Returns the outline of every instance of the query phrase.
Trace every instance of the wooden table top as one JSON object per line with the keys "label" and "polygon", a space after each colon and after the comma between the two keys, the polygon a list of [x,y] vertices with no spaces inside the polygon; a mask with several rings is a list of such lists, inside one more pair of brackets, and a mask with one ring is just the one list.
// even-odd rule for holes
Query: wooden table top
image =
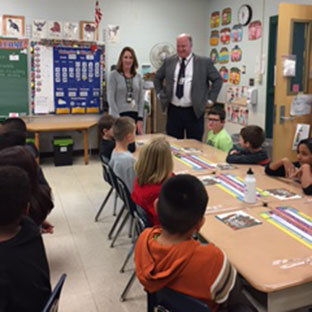
{"label": "wooden table top", "polygon": [[55,122],[51,121],[47,122],[37,122],[27,123],[27,131],[34,132],[43,132],[62,131],[81,130],[85,130],[90,128],[96,125],[98,121],[78,121],[70,120],[66,122]]}
{"label": "wooden table top", "polygon": [[[245,212],[262,222],[261,224],[247,228],[234,230],[219,220],[213,214],[206,216],[206,221],[199,233],[208,241],[212,242],[224,251],[230,261],[250,284],[257,289],[264,292],[271,292],[310,282],[312,282],[312,266],[308,264],[308,260],[312,255],[311,249],[296,240],[268,222],[261,217],[260,213],[268,211],[270,208],[288,205],[285,203],[274,203],[267,208],[263,207],[246,208]],[[305,199],[290,206],[312,217],[311,202]],[[280,260],[288,261],[289,264],[297,263],[292,268],[283,268]]]}

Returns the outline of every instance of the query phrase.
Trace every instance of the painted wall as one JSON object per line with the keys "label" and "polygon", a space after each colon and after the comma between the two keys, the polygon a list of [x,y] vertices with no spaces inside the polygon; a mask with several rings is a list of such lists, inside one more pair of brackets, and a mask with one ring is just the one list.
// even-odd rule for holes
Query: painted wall
{"label": "painted wall", "polygon": [[[150,63],[149,57],[151,49],[155,44],[162,42],[169,42],[175,45],[175,39],[177,35],[184,32],[192,34],[194,41],[194,49],[197,53],[202,54],[206,51],[206,20],[208,7],[207,0],[117,0],[100,0],[100,5],[103,16],[100,26],[100,40],[103,40],[104,29],[110,24],[120,25],[120,42],[117,44],[108,44],[106,47],[106,60],[107,68],[116,63],[120,52],[123,47],[127,45],[132,46],[135,50],[140,64],[146,63]],[[95,0],[42,0],[38,1],[34,0],[1,0],[0,16],[4,14],[25,16],[26,25],[31,24],[33,19],[41,19],[67,21],[94,20]],[[41,150],[46,151],[51,150],[51,135],[43,133],[41,141]],[[82,149],[81,135],[72,133],[75,141],[75,149]],[[98,145],[95,137],[92,131],[93,139],[90,146],[94,147]]]}
{"label": "painted wall", "polygon": [[[262,22],[262,37],[255,41],[248,41],[247,34],[248,36],[248,26],[243,27],[243,40],[239,45],[243,51],[242,62],[233,64],[238,64],[237,68],[246,64],[246,74],[241,76],[241,85],[248,85],[249,78],[255,78],[256,82],[255,86],[258,90],[258,105],[255,107],[250,107],[249,124],[256,124],[264,128],[265,124],[266,98],[267,68],[268,41],[269,25],[269,21],[270,17],[278,14],[278,3],[307,4],[312,5],[311,0],[238,0],[234,1],[228,0],[210,0],[208,6],[208,12],[207,20],[210,20],[211,13],[215,11],[221,11],[225,8],[230,7],[232,10],[232,22],[229,26],[232,26],[238,22],[237,13],[242,4],[249,4],[253,10],[253,16],[252,21],[259,20]],[[231,134],[239,132],[241,126],[229,122],[226,127]],[[260,60],[264,71],[260,82],[255,72],[256,67]],[[219,96],[218,100],[224,103],[225,99],[226,84],[225,83]],[[208,25],[207,56],[213,48],[209,46],[210,25]],[[230,49],[235,45],[231,43],[227,47]],[[218,30],[227,26],[218,26]],[[218,46],[218,50],[224,45],[220,44]],[[228,68],[231,68],[231,63],[229,63]],[[222,66],[219,65],[216,67],[220,68]]]}

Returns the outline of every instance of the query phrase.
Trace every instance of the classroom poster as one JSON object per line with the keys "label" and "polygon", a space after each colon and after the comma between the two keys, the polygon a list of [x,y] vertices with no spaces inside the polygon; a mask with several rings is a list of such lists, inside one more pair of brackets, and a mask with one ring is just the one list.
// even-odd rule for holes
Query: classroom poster
{"label": "classroom poster", "polygon": [[230,33],[231,35],[231,29],[229,28],[223,28],[222,30],[221,28],[220,35],[220,39],[223,44],[229,44],[230,42],[230,37],[231,39]]}
{"label": "classroom poster", "polygon": [[219,31],[215,30],[213,31],[211,31],[210,38],[210,45],[213,46],[217,46],[219,42]]}
{"label": "classroom poster", "polygon": [[220,14],[220,12],[218,11],[216,11],[211,14],[210,22],[210,26],[211,28],[215,28],[219,26]]}
{"label": "classroom poster", "polygon": [[224,66],[222,66],[219,70],[219,72],[222,78],[224,83],[228,82],[228,69]]}
{"label": "classroom poster", "polygon": [[232,48],[231,53],[231,61],[234,62],[240,62],[242,58],[242,51],[238,45],[236,45]]}
{"label": "classroom poster", "polygon": [[234,25],[231,32],[231,36],[232,42],[238,42],[242,41],[243,33],[243,31],[242,26],[237,24],[238,25]]}
{"label": "classroom poster", "polygon": [[310,125],[308,124],[297,124],[296,127],[295,136],[294,134],[292,150],[297,150],[298,145],[301,140],[309,138],[310,132]]}
{"label": "classroom poster", "polygon": [[251,23],[250,23],[248,27],[248,40],[252,40],[251,41],[259,39],[262,35],[262,25],[261,21],[255,21]]}
{"label": "classroom poster", "polygon": [[226,47],[222,47],[224,48],[221,48],[219,55],[219,63],[221,64],[225,64],[229,62],[229,52],[227,48]]}
{"label": "classroom poster", "polygon": [[41,39],[42,38],[46,38],[47,36],[47,21],[43,20],[33,20],[32,25],[32,37],[35,38]]}
{"label": "classroom poster", "polygon": [[235,85],[239,85],[240,84],[240,80],[241,76],[240,69],[236,67],[232,67],[230,70],[229,78],[229,82]]}
{"label": "classroom poster", "polygon": [[239,124],[244,126],[247,125],[248,125],[248,117],[249,111],[247,107],[245,106],[228,104],[226,108],[227,121],[233,123]]}
{"label": "classroom poster", "polygon": [[63,36],[63,23],[59,21],[48,21],[47,24],[47,37],[53,39],[62,38]]}
{"label": "classroom poster", "polygon": [[215,49],[215,48],[211,50],[210,55],[210,59],[213,64],[214,64],[218,63],[218,59],[219,57],[217,49]]}
{"label": "classroom poster", "polygon": [[226,96],[226,103],[231,104],[243,105],[247,105],[248,87],[246,86],[229,86],[227,87]]}
{"label": "classroom poster", "polygon": [[70,111],[73,113],[98,112],[100,104],[100,91],[101,75],[100,62],[102,50],[98,49],[94,51],[86,48],[65,48],[53,47],[54,71],[54,100],[56,112],[66,113]]}
{"label": "classroom poster", "polygon": [[63,35],[65,39],[74,40],[78,40],[79,38],[79,24],[76,22],[64,22],[63,24],[64,26],[63,31]]}
{"label": "classroom poster", "polygon": [[231,23],[232,13],[232,12],[231,8],[225,8],[222,12],[222,25],[227,25]]}
{"label": "classroom poster", "polygon": [[52,47],[41,45],[36,45],[34,48],[33,55],[34,85],[34,114],[44,114],[54,112],[54,101],[53,78],[53,65],[51,61],[53,57],[53,51]]}

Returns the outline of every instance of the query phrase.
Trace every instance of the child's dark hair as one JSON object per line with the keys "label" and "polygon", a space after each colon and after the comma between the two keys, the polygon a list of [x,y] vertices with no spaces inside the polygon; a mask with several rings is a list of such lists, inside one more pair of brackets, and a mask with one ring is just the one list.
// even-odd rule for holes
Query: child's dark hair
{"label": "child's dark hair", "polygon": [[191,230],[200,220],[204,215],[208,201],[208,195],[201,181],[194,176],[186,174],[184,175],[180,174],[169,179],[162,186],[157,206],[157,211],[161,227],[169,233],[172,234],[184,234]]}
{"label": "child's dark hair", "polygon": [[306,145],[310,152],[312,153],[312,138],[306,138],[308,139],[304,139],[299,142],[297,147],[297,151],[298,153],[299,146],[302,144]]}
{"label": "child's dark hair", "polygon": [[211,115],[218,115],[220,119],[221,122],[224,122],[226,117],[226,114],[224,109],[220,107],[214,107],[208,112],[208,116]]}
{"label": "child's dark hair", "polygon": [[13,166],[2,166],[0,169],[0,226],[10,225],[17,221],[21,216],[24,210],[25,211],[30,200],[31,192],[30,182],[27,173],[23,169]]}
{"label": "child's dark hair", "polygon": [[241,129],[240,134],[244,141],[245,142],[249,142],[252,148],[256,149],[257,148],[261,147],[263,143],[265,140],[265,134],[262,128],[258,126],[254,125],[250,125]]}
{"label": "child's dark hair", "polygon": [[50,186],[43,185],[39,184],[38,175],[38,165],[34,158],[28,150],[23,146],[13,146],[15,147],[6,148],[0,151],[0,168],[11,166],[15,166],[24,170],[28,174],[30,189],[31,187],[30,206],[29,215],[34,221],[39,226],[46,218],[48,214],[54,206],[52,199]]}
{"label": "child's dark hair", "polygon": [[125,137],[127,135],[131,133],[135,130],[135,124],[133,120],[131,118],[127,117],[119,117],[115,122],[113,126],[113,135],[116,141],[122,141]]}
{"label": "child's dark hair", "polygon": [[14,146],[19,145],[25,145],[26,137],[26,133],[22,131],[18,130],[8,130],[1,128],[0,131],[0,150],[4,149],[5,148]]}
{"label": "child's dark hair", "polygon": [[19,131],[24,132],[26,133],[27,129],[26,124],[23,119],[15,117],[13,118],[9,118],[5,120],[2,124],[2,126],[7,130],[5,131],[15,130]]}
{"label": "child's dark hair", "polygon": [[103,129],[108,130],[112,128],[114,123],[116,119],[112,116],[108,114],[105,114],[99,119],[98,124],[98,131],[99,135],[103,135]]}

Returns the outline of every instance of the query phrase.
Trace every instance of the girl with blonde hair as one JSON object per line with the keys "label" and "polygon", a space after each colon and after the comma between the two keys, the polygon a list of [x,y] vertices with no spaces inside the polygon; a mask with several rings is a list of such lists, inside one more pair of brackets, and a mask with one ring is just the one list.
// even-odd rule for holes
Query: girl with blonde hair
{"label": "girl with blonde hair", "polygon": [[167,179],[173,175],[173,160],[170,145],[164,137],[157,137],[148,144],[144,145],[140,151],[139,157],[135,167],[136,174],[137,176],[134,182],[133,190],[131,196],[133,201],[144,210],[151,225],[159,224],[158,218],[155,210],[154,209],[154,203],[158,196],[162,185]]}

